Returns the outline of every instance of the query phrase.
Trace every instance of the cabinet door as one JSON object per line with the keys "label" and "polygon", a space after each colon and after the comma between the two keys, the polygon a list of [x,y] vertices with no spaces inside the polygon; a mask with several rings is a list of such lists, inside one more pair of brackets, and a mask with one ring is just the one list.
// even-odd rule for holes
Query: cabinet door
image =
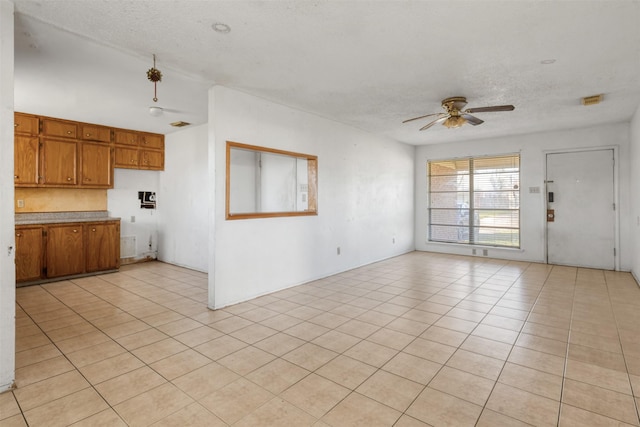
{"label": "cabinet door", "polygon": [[81,124],[81,139],[85,140],[94,141],[107,142],[107,143],[111,141],[111,129],[107,127],[95,125],[85,124]]}
{"label": "cabinet door", "polygon": [[140,167],[143,169],[164,170],[164,153],[161,151],[144,150],[140,150]]}
{"label": "cabinet door", "polygon": [[118,269],[120,261],[120,239],[119,224],[115,222],[107,223],[93,223],[87,224],[86,231],[86,272],[92,272],[113,269]]}
{"label": "cabinet door", "polygon": [[117,144],[125,145],[138,146],[138,133],[134,132],[130,132],[122,130],[114,130],[114,142]]}
{"label": "cabinet door", "polygon": [[143,148],[164,149],[164,135],[158,134],[148,134],[146,133],[141,135],[140,142],[140,146]]}
{"label": "cabinet door", "polygon": [[124,148],[116,146],[115,149],[115,157],[114,166],[118,168],[138,168],[138,150],[134,149]]}
{"label": "cabinet door", "polygon": [[46,118],[42,120],[42,135],[53,136],[71,138],[77,138],[77,130],[78,128],[77,123],[60,120]]}
{"label": "cabinet door", "polygon": [[17,186],[33,186],[38,184],[39,147],[38,137],[16,134],[14,138],[14,184]]}
{"label": "cabinet door", "polygon": [[35,135],[39,134],[39,122],[38,117],[20,113],[15,112],[14,115],[14,132],[17,133]]}
{"label": "cabinet door", "polygon": [[42,278],[43,266],[43,229],[39,226],[32,226],[30,227],[16,227],[15,237],[16,245],[15,259],[16,269],[16,281],[20,282],[36,280]]}
{"label": "cabinet door", "polygon": [[46,271],[49,278],[83,273],[85,264],[83,233],[83,228],[82,224],[69,224],[63,225],[47,226],[46,241]]}
{"label": "cabinet door", "polygon": [[76,141],[47,139],[43,138],[41,147],[42,177],[43,177],[42,184],[52,186],[71,186],[77,184],[77,145]]}
{"label": "cabinet door", "polygon": [[113,188],[113,171],[112,148],[108,145],[98,143],[80,142],[81,186],[85,187],[104,188]]}

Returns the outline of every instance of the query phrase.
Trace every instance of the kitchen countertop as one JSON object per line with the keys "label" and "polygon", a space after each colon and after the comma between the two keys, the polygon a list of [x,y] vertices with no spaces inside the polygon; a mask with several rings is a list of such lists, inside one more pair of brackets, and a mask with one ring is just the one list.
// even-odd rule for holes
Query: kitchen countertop
{"label": "kitchen countertop", "polygon": [[15,213],[15,225],[49,224],[54,223],[88,222],[95,221],[120,220],[120,218],[109,216],[109,211],[78,211],[74,212],[56,212],[34,213]]}

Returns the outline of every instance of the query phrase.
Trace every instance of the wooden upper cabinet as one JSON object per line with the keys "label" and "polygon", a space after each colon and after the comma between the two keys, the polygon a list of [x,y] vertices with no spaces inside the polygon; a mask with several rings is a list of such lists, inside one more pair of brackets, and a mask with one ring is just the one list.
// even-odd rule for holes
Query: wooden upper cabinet
{"label": "wooden upper cabinet", "polygon": [[16,134],[14,137],[14,184],[17,186],[36,186],[39,181],[38,177],[39,173],[39,141],[37,136]]}
{"label": "wooden upper cabinet", "polygon": [[80,155],[81,171],[80,186],[84,187],[113,188],[113,150],[111,146],[99,143],[84,142],[80,142]]}
{"label": "wooden upper cabinet", "polygon": [[42,118],[42,134],[48,136],[71,138],[77,138],[78,134],[78,124],[75,122],[46,118]]}
{"label": "wooden upper cabinet", "polygon": [[140,150],[140,156],[139,165],[141,169],[164,170],[164,152],[160,151],[150,150]]}
{"label": "wooden upper cabinet", "polygon": [[139,160],[138,157],[138,150],[134,148],[127,148],[116,146],[115,149],[115,155],[114,166],[117,168],[124,168],[137,169]]}
{"label": "wooden upper cabinet", "polygon": [[39,131],[39,120],[37,116],[30,115],[22,113],[14,113],[14,132],[19,134],[23,134],[38,135]]}
{"label": "wooden upper cabinet", "polygon": [[141,135],[140,142],[140,147],[143,148],[160,149],[164,149],[164,135],[156,134],[150,134],[146,133]]}
{"label": "wooden upper cabinet", "polygon": [[106,142],[107,143],[111,142],[111,129],[107,127],[103,126],[87,124],[81,124],[81,132],[80,136],[81,140]]}
{"label": "wooden upper cabinet", "polygon": [[139,133],[131,131],[119,130],[114,130],[114,141],[116,144],[125,145],[138,146],[139,138]]}
{"label": "wooden upper cabinet", "polygon": [[42,181],[39,183],[45,186],[72,186],[77,184],[77,165],[78,161],[77,148],[77,143],[73,140],[60,140],[43,138],[41,148]]}

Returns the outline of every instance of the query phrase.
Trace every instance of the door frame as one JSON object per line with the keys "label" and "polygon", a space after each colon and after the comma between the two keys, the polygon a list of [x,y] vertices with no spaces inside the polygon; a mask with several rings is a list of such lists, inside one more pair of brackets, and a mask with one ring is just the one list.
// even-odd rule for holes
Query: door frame
{"label": "door frame", "polygon": [[605,146],[570,148],[566,149],[548,150],[543,150],[543,164],[544,176],[543,174],[544,190],[541,217],[544,218],[544,234],[545,238],[544,247],[544,255],[545,263],[549,265],[548,254],[548,227],[546,219],[547,201],[547,156],[550,154],[561,154],[608,150],[613,150],[613,157],[614,161],[613,170],[613,197],[615,205],[614,218],[614,244],[616,252],[614,258],[614,271],[620,271],[620,261],[621,257],[620,242],[620,211],[619,188],[619,146],[615,145],[603,145]]}

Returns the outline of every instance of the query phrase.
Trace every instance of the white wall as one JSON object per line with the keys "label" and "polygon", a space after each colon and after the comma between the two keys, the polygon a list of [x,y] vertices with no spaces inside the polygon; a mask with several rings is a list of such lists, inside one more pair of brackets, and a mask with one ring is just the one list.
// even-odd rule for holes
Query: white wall
{"label": "white wall", "polygon": [[[111,216],[121,218],[121,237],[130,236],[136,236],[136,253],[134,259],[139,260],[148,257],[153,259],[157,258],[158,242],[158,213],[166,203],[159,192],[159,171],[153,171],[122,169],[116,168],[114,174],[114,188],[107,190],[107,198],[108,210]],[[149,191],[156,192],[157,200],[157,209],[142,209],[138,197],[138,191]]]}
{"label": "white wall", "polygon": [[15,372],[15,250],[13,164],[13,119],[14,97],[13,86],[14,62],[14,28],[13,3],[5,0],[0,0],[0,154],[0,212],[0,392],[6,391],[14,384]]}
{"label": "white wall", "polygon": [[206,272],[208,271],[209,226],[208,221],[209,198],[208,165],[208,124],[182,130],[165,136],[165,170],[159,173],[158,260]]}
{"label": "white wall", "polygon": [[631,271],[638,282],[640,278],[640,105],[632,118],[630,126],[630,164],[632,165],[630,177],[630,203],[631,207],[630,220],[630,234],[632,250],[631,258]]}
{"label": "white wall", "polygon": [[[471,255],[471,248],[464,245],[450,245],[427,242],[428,204],[426,164],[430,160],[458,157],[515,153],[521,153],[521,193],[520,202],[521,250],[489,248],[488,257],[538,262],[546,262],[545,233],[545,162],[546,152],[552,151],[599,147],[616,147],[618,155],[618,192],[620,196],[618,206],[620,230],[620,242],[618,249],[621,270],[629,271],[631,267],[630,212],[629,192],[630,188],[629,123],[620,123],[581,129],[541,133],[465,142],[422,146],[417,149],[416,160],[416,220],[415,231],[416,249],[429,251]],[[529,187],[540,187],[540,194],[532,194],[528,192]]]}
{"label": "white wall", "polygon": [[[413,228],[414,170],[414,147],[370,134],[335,122],[216,85],[210,92],[210,148],[216,152],[210,155],[215,173],[211,178],[214,189],[215,228],[210,237],[216,246],[210,256],[214,263],[213,275],[210,268],[210,304],[217,308],[414,250]],[[225,144],[228,140],[318,156],[318,216],[238,220],[225,220]],[[336,254],[339,246],[342,254]]]}

